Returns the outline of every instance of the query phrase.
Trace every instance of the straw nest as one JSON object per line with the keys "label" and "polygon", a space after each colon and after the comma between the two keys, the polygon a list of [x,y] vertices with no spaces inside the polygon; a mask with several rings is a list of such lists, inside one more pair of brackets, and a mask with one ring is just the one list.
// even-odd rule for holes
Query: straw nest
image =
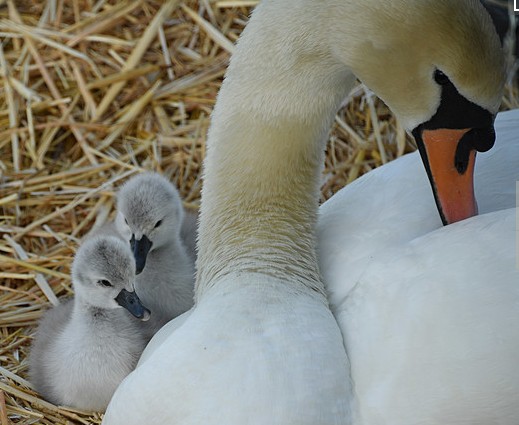
{"label": "straw nest", "polygon": [[[0,303],[0,424],[100,423],[102,416],[55,406],[39,398],[27,380],[27,356],[35,325],[43,310],[63,297],[70,296],[70,263],[80,239],[90,229],[113,215],[115,190],[128,177],[144,169],[161,171],[175,182],[188,208],[197,208],[200,199],[201,169],[210,114],[234,43],[245,25],[256,0],[142,1],[94,0],[0,1],[0,174]],[[413,144],[386,107],[359,83],[337,115],[329,140],[322,189],[323,200],[360,175],[413,149]],[[503,104],[505,109],[518,106],[514,89],[510,84]]]}

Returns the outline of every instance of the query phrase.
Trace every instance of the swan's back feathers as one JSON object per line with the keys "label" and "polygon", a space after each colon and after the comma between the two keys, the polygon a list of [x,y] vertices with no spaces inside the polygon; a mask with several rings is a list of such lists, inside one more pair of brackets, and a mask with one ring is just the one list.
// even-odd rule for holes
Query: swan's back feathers
{"label": "swan's back feathers", "polygon": [[479,212],[482,214],[509,208],[516,206],[516,183],[519,179],[519,109],[498,113],[495,123],[496,129],[496,144],[489,152],[479,154],[476,161],[475,182],[476,197],[478,201]]}
{"label": "swan's back feathers", "polygon": [[382,255],[366,270],[336,314],[341,327],[352,366],[352,376],[364,423],[371,424],[384,423],[388,425],[487,424],[515,424],[519,415],[519,368],[513,367],[519,355],[519,271],[516,266],[515,237],[514,233],[516,209],[509,209],[473,218],[438,230]]}

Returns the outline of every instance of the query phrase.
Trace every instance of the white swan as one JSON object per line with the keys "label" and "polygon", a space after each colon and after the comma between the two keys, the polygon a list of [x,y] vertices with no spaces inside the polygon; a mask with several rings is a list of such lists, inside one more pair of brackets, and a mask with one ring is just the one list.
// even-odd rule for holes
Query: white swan
{"label": "white swan", "polygon": [[367,174],[339,192],[321,207],[318,226],[320,264],[331,307],[342,331],[351,363],[360,416],[365,424],[409,425],[418,423],[426,425],[451,424],[482,424],[494,423],[515,425],[519,416],[519,369],[516,364],[519,352],[519,271],[516,265],[515,232],[515,188],[519,175],[519,109],[499,114],[496,121],[497,139],[494,149],[479,156],[475,177],[478,204],[483,215],[442,228],[418,154],[409,155]]}
{"label": "white swan", "polygon": [[[502,95],[502,60],[498,39],[487,14],[477,1],[352,1],[266,0],[256,8],[232,59],[214,111],[209,136],[199,235],[198,275],[195,308],[171,323],[157,335],[162,344],[151,343],[137,369],[124,381],[114,395],[104,419],[105,424],[135,424],[150,421],[165,424],[333,424],[360,423],[350,383],[349,366],[339,331],[326,305],[316,260],[315,243],[319,173],[323,159],[324,141],[338,106],[353,84],[355,74],[377,92],[400,117],[406,127],[427,143],[443,135],[453,143],[463,141],[457,164],[460,173],[472,167],[471,147],[486,149],[492,142],[492,120]],[[470,191],[460,211],[439,186],[437,196],[445,219],[453,221],[475,211]],[[467,129],[479,126],[482,130],[480,136]],[[435,131],[447,123],[453,131]],[[433,147],[423,153],[436,157]],[[446,114],[455,106],[455,115]],[[470,189],[470,180],[461,182]]]}
{"label": "white swan", "polygon": [[127,312],[146,321],[150,316],[134,292],[135,266],[131,251],[124,242],[113,236],[95,236],[85,241],[78,250],[72,266],[72,277],[75,294],[74,298],[46,312],[39,325],[30,354],[30,380],[46,399],[56,404],[96,411],[104,411],[117,386],[134,368],[147,342],[138,321]]}
{"label": "white swan", "polygon": [[[190,309],[193,304],[194,274],[194,259],[188,251],[181,236],[181,231],[184,227],[184,211],[178,191],[167,179],[156,173],[143,173],[130,178],[121,188],[117,196],[117,216],[115,222],[115,227],[126,241],[130,242],[135,257],[137,274],[135,286],[136,291],[143,302],[151,311],[151,318],[144,325],[149,332],[150,338],[167,322]],[[189,229],[194,233],[196,229]]]}

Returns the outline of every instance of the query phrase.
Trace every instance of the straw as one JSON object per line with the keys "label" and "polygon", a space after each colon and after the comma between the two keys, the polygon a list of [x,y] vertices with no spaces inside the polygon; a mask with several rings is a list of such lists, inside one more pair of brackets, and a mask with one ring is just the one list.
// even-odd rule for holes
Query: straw
{"label": "straw", "polygon": [[[70,268],[78,244],[92,229],[115,217],[115,195],[120,185],[133,175],[146,170],[160,171],[177,186],[187,208],[198,209],[203,181],[202,170],[211,113],[234,45],[258,0],[146,0],[99,0],[86,2],[77,0],[0,0],[0,281],[0,425],[13,423],[64,424],[101,424],[102,415],[54,406],[35,393],[28,382],[28,356],[36,325],[44,311],[72,295]],[[413,141],[385,105],[358,83],[337,113],[328,141],[320,200],[325,201],[346,184],[377,167],[415,149]],[[518,107],[518,92],[513,75],[518,66],[508,42],[509,76],[503,108]]]}
{"label": "straw", "polygon": [[[37,273],[34,275],[34,279],[42,291],[53,305],[58,305],[59,301],[53,292],[47,281],[41,273]],[[27,261],[29,257],[25,250],[10,237],[8,235],[4,235],[4,239],[11,245],[17,254],[22,260]]]}
{"label": "straw", "polygon": [[[128,59],[123,66],[122,71],[126,71],[136,66],[141,59],[152,40],[156,35],[158,29],[163,23],[166,17],[170,15],[179,2],[179,0],[169,0],[164,4],[141,37]],[[100,104],[94,119],[95,120],[102,116],[107,109],[109,105],[125,85],[126,81],[121,81],[112,86],[104,97]]]}

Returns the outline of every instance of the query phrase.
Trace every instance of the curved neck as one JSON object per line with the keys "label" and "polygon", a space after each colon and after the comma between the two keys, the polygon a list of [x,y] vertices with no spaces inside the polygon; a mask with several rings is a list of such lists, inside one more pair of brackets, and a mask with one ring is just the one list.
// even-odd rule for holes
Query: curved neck
{"label": "curved neck", "polygon": [[[285,35],[262,28],[261,21],[269,20],[267,8],[259,6],[256,10],[239,42],[218,97],[209,132],[199,232],[198,272],[196,290],[196,299],[216,280],[230,273],[262,273],[324,293],[317,266],[315,247],[315,226],[318,208],[320,173],[323,162],[324,144],[335,113],[354,82],[351,72],[333,58],[324,45],[316,39],[300,48],[297,40],[300,35],[289,33],[293,28],[287,28]],[[313,50],[308,49],[313,42]]]}

